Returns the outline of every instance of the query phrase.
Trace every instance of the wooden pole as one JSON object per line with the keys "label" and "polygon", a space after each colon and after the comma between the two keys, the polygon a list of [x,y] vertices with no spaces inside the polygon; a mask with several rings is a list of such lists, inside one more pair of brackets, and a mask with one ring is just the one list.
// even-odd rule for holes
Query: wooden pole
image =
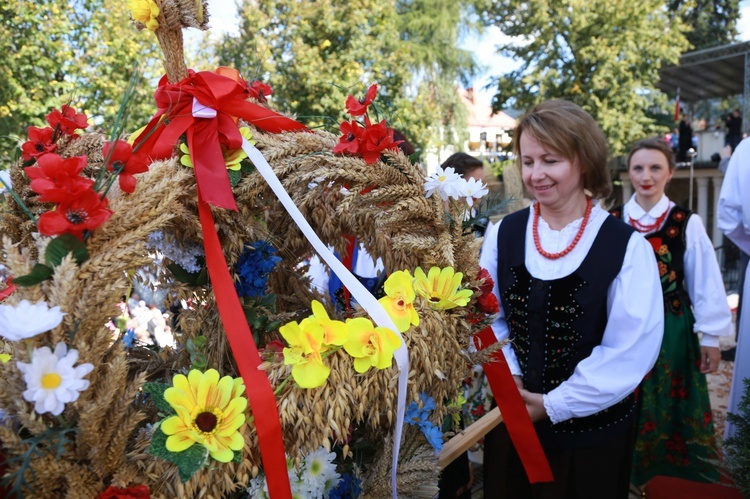
{"label": "wooden pole", "polygon": [[438,457],[440,469],[443,469],[471,447],[477,441],[491,430],[502,422],[502,417],[498,408],[496,407],[481,418],[446,442],[441,452]]}

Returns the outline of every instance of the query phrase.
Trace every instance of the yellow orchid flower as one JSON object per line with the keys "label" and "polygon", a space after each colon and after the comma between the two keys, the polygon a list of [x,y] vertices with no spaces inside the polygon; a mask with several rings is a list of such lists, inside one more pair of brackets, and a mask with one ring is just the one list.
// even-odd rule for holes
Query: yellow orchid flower
{"label": "yellow orchid flower", "polygon": [[[221,147],[226,166],[227,169],[237,171],[241,169],[241,161],[247,157],[247,155],[243,149],[228,150],[223,144]],[[179,160],[181,164],[188,167],[193,168],[194,166],[187,143],[181,143],[179,149],[183,153]],[[255,141],[252,138],[252,133],[249,127],[240,127],[239,130],[242,136],[254,145]]]}
{"label": "yellow orchid flower", "polygon": [[337,320],[330,319],[323,305],[318,300],[312,300],[311,305],[313,316],[306,318],[301,322],[310,321],[318,323],[321,327],[323,331],[323,343],[326,345],[334,345],[338,346],[342,345],[346,339],[348,334],[348,330],[345,323]]}
{"label": "yellow orchid flower", "polygon": [[242,379],[225,376],[220,379],[218,371],[210,369],[204,373],[198,370],[193,370],[186,376],[179,374],[173,377],[173,386],[164,391],[164,399],[173,407],[177,414],[164,420],[161,425],[162,431],[167,435],[166,448],[172,452],[182,452],[197,443],[206,447],[211,457],[219,462],[230,462],[234,455],[233,451],[241,451],[244,446],[244,441],[240,430],[245,421],[246,398],[241,395],[245,389]]}
{"label": "yellow orchid flower", "polygon": [[427,299],[430,307],[434,309],[443,310],[451,309],[460,306],[465,306],[469,301],[473,293],[470,289],[459,290],[463,274],[460,272],[455,272],[452,267],[448,267],[441,269],[438,267],[431,267],[427,276],[419,266],[415,270],[414,287],[417,294]]}
{"label": "yellow orchid flower", "polygon": [[375,327],[368,318],[356,318],[345,321],[350,334],[343,346],[346,352],[354,358],[354,368],[359,373],[365,373],[371,366],[380,369],[384,369],[391,366],[394,352],[401,346],[401,340],[398,335],[391,330],[383,327]]}
{"label": "yellow orchid flower", "polygon": [[325,383],[330,373],[330,368],[323,363],[321,355],[324,351],[324,334],[323,327],[317,322],[313,320],[303,320],[302,323],[291,322],[281,327],[279,331],[290,347],[283,349],[284,365],[292,365],[292,376],[295,382],[302,388],[313,388],[321,386]]}
{"label": "yellow orchid flower", "polygon": [[4,364],[6,363],[11,359],[11,355],[7,354],[0,354],[0,363]]}
{"label": "yellow orchid flower", "polygon": [[133,19],[142,23],[146,26],[147,29],[154,31],[159,27],[159,23],[156,21],[160,11],[158,6],[154,0],[129,0],[128,4]]}
{"label": "yellow orchid flower", "polygon": [[383,306],[400,332],[404,332],[408,330],[412,324],[416,326],[419,325],[419,316],[413,305],[415,297],[415,293],[413,285],[413,278],[408,271],[396,271],[388,277],[384,284],[384,290],[386,295],[378,300]]}

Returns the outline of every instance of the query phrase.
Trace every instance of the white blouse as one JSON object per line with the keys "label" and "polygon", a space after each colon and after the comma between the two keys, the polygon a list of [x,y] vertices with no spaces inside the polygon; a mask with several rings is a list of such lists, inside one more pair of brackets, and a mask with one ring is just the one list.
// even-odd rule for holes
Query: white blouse
{"label": "white blouse", "polygon": [[[684,256],[684,266],[686,290],[690,298],[695,318],[694,332],[703,332],[700,345],[710,347],[719,347],[720,337],[733,334],[731,315],[726,298],[726,292],[714,249],[700,217],[694,213],[689,217],[685,233],[686,248]],[[648,213],[636,203],[634,194],[623,207],[623,220],[628,221],[629,217],[645,225],[651,225],[666,211],[671,209],[676,205],[665,195]]]}
{"label": "white blouse", "polygon": [[[607,305],[608,321],[600,345],[594,348],[588,357],[579,362],[573,374],[556,388],[543,396],[544,405],[552,423],[558,423],[572,418],[589,416],[615,404],[633,392],[655,363],[660,349],[664,325],[664,315],[662,293],[656,262],[651,245],[639,233],[634,233],[629,240],[621,270],[608,288]],[[558,260],[549,260],[539,254],[535,247],[532,228],[533,214],[529,217],[525,235],[525,264],[532,277],[547,280],[562,278],[578,269],[591,248],[598,231],[609,214],[595,203],[588,225],[576,247],[568,254]],[[572,242],[583,220],[578,219],[559,231],[552,230],[542,217],[539,222],[539,233],[541,246],[548,252],[561,252]],[[501,222],[487,230],[480,256],[480,266],[486,268],[497,282],[498,251],[497,238]],[[510,335],[501,304],[500,314],[492,327],[499,342]],[[508,344],[503,350],[513,375],[522,375],[512,344]],[[493,292],[499,297],[499,287],[496,281]]]}

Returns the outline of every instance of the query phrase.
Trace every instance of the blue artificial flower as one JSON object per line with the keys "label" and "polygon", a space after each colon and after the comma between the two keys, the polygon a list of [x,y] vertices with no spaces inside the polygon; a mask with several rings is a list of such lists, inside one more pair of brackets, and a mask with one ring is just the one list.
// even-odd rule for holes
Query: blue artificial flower
{"label": "blue artificial flower", "polygon": [[341,479],[334,489],[332,489],[328,495],[329,499],[356,499],[362,492],[361,483],[361,479],[349,473],[343,475]]}
{"label": "blue artificial flower", "polygon": [[420,408],[416,402],[412,401],[407,408],[405,416],[405,420],[408,424],[421,426],[427,423],[428,411],[424,408]]}
{"label": "blue artificial flower", "polygon": [[433,447],[435,449],[435,453],[438,454],[442,450],[443,446],[443,442],[442,433],[438,427],[431,423],[427,423],[429,424],[421,425],[422,432],[423,432],[427,440]]}
{"label": "blue artificial flower", "polygon": [[266,288],[268,277],[270,273],[281,259],[277,254],[277,249],[265,241],[258,241],[250,245],[246,245],[244,251],[235,267],[240,281],[235,283],[238,295],[243,296],[254,297],[263,296],[266,292]]}
{"label": "blue artificial flower", "polygon": [[135,339],[135,330],[132,328],[128,329],[127,329],[121,340],[125,347],[126,348],[131,348]]}
{"label": "blue artificial flower", "polygon": [[420,395],[420,400],[422,400],[423,404],[423,409],[427,411],[431,411],[435,409],[436,405],[434,399],[426,394],[427,393],[423,392]]}

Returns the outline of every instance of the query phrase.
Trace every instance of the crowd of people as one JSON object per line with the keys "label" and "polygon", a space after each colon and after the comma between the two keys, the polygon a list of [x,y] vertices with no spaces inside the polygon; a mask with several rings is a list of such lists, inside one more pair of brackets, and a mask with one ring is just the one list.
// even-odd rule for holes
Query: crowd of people
{"label": "crowd of people", "polygon": [[170,313],[164,312],[153,303],[148,304],[140,298],[137,292],[132,292],[129,297],[118,305],[119,315],[111,319],[110,327],[116,340],[120,338],[127,348],[137,344],[143,345],[175,348],[176,344],[170,322]]}

